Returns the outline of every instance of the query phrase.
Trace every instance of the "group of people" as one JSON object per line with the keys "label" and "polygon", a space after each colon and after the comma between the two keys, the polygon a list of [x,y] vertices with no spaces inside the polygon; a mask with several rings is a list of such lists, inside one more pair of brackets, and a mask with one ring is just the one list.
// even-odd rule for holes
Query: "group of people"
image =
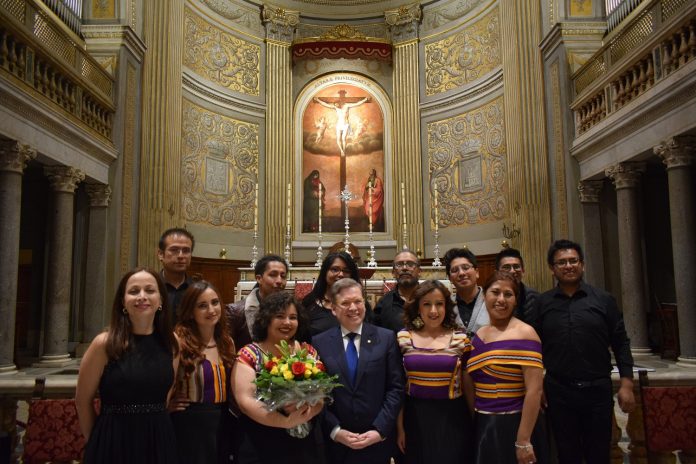
{"label": "group of people", "polygon": [[[76,395],[80,425],[86,438],[85,463],[131,462],[166,463],[390,463],[550,463],[546,415],[551,426],[559,463],[608,463],[613,404],[611,348],[622,380],[617,397],[622,410],[630,411],[634,405],[630,346],[621,315],[612,296],[583,282],[583,254],[579,244],[561,239],[551,246],[546,260],[559,285],[541,295],[523,283],[524,263],[517,249],[505,249],[497,256],[495,273],[479,288],[476,256],[466,248],[453,248],[445,254],[445,269],[454,293],[438,280],[421,280],[418,256],[407,249],[396,254],[391,269],[397,284],[372,309],[367,301],[354,260],[345,252],[333,253],[325,258],[312,291],[301,302],[285,290],[288,266],[280,255],[262,256],[254,270],[257,287],[242,301],[224,306],[217,289],[206,281],[191,279],[186,273],[194,246],[193,236],[184,229],[170,229],[163,234],[158,251],[162,272],[139,268],[124,275],[115,294],[109,329],[96,337],[82,359]],[[283,340],[321,360],[328,374],[337,376],[341,386],[333,391],[331,400],[312,405],[290,406],[272,411],[257,399],[255,379],[263,369],[263,358],[278,355]],[[286,430],[310,422],[312,432],[302,439],[291,436]]]}

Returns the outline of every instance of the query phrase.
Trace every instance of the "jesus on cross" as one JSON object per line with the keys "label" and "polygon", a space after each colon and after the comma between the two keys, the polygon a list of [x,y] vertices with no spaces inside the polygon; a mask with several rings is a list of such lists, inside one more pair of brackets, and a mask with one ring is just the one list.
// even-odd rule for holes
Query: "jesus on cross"
{"label": "jesus on cross", "polygon": [[350,129],[349,116],[349,110],[365,103],[370,102],[370,97],[357,98],[355,97],[346,97],[346,90],[339,90],[339,98],[331,97],[326,97],[322,99],[318,97],[313,97],[313,102],[317,103],[327,108],[335,110],[337,119],[336,124],[336,139],[342,157],[345,157],[346,139]]}

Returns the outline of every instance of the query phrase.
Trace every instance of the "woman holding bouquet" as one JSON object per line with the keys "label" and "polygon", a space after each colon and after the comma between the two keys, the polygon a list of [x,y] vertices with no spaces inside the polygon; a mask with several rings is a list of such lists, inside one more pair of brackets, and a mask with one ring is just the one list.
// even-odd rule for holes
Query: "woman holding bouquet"
{"label": "woman holding bouquet", "polygon": [[[240,349],[232,374],[232,390],[242,414],[239,422],[242,435],[235,462],[243,464],[258,463],[298,464],[319,462],[320,453],[315,433],[310,433],[306,438],[295,438],[288,434],[287,430],[308,422],[322,410],[323,402],[313,406],[306,404],[299,407],[289,406],[272,411],[262,402],[257,399],[256,377],[264,370],[264,358],[282,358],[280,347],[283,340],[296,349],[300,349],[300,345],[294,339],[296,332],[304,325],[298,311],[298,304],[293,296],[284,292],[278,292],[267,297],[260,304],[259,310],[252,328],[252,338],[256,341]],[[302,344],[302,348],[306,349],[311,357],[317,358],[316,352],[311,346]]]}
{"label": "woman holding bouquet", "polygon": [[408,464],[420,464],[435,463],[450,464],[468,463],[473,456],[472,442],[473,428],[470,412],[466,402],[463,385],[463,372],[471,345],[464,331],[457,330],[454,304],[446,287],[438,280],[426,280],[415,289],[413,300],[406,305],[404,312],[405,329],[398,332],[398,340],[403,356],[403,363],[407,378],[405,403],[397,422],[397,442]]}
{"label": "woman holding bouquet", "polygon": [[191,284],[184,294],[179,309],[179,321],[175,330],[180,349],[180,360],[177,374],[175,395],[168,403],[177,438],[177,446],[180,462],[188,464],[203,464],[229,461],[229,452],[224,445],[230,440],[233,429],[227,406],[231,371],[235,355],[234,343],[228,332],[228,324],[221,319],[223,315],[219,293],[209,282],[202,280]]}

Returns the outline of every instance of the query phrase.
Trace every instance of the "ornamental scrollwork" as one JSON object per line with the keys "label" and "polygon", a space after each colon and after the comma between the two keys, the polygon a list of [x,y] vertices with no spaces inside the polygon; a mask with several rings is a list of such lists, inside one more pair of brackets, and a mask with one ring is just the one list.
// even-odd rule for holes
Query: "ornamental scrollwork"
{"label": "ornamental scrollwork", "polygon": [[191,10],[186,9],[185,20],[185,48],[183,61],[186,66],[196,73],[220,85],[233,91],[257,97],[260,93],[260,66],[261,46],[234,37],[227,32],[213,26],[194,14]]}
{"label": "ornamental scrollwork", "polygon": [[506,193],[507,189],[507,167],[503,99],[500,97],[492,102],[472,111],[444,120],[431,122],[427,126],[428,160],[433,183],[438,192],[440,211],[439,224],[444,227],[465,227],[470,225],[489,223],[503,220],[507,213]]}
{"label": "ornamental scrollwork", "polygon": [[183,216],[186,221],[215,226],[227,226],[247,230],[253,228],[254,212],[254,193],[258,178],[259,146],[259,125],[237,120],[215,113],[184,100],[183,117],[182,183],[183,203]]}
{"label": "ornamental scrollwork", "polygon": [[425,46],[425,59],[426,95],[433,95],[461,87],[486,75],[501,65],[500,38],[500,28],[498,10],[497,8],[483,18],[464,30],[452,36]]}

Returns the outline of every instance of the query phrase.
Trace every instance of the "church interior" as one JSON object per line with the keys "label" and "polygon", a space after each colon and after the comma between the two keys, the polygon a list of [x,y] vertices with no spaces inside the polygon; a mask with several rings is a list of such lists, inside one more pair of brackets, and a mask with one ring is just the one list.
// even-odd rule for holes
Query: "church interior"
{"label": "church interior", "polygon": [[[184,227],[196,237],[191,270],[216,283],[226,303],[238,299],[244,284],[252,280],[251,263],[266,252],[284,255],[291,264],[288,281],[312,282],[323,254],[342,245],[353,250],[368,286],[378,298],[395,254],[404,247],[416,251],[429,276],[446,279],[440,260],[448,248],[466,246],[479,257],[482,275],[492,270],[494,256],[504,245],[519,249],[525,258],[525,282],[544,292],[554,285],[545,255],[552,241],[566,237],[584,245],[586,282],[612,292],[622,310],[636,365],[650,367],[651,385],[696,385],[696,280],[688,274],[696,255],[696,3],[690,0],[369,0],[246,0],[1,0],[0,5],[0,329],[0,407],[3,436],[15,441],[17,412],[32,395],[37,375],[46,375],[46,397],[67,397],[74,392],[77,364],[87,344],[108,325],[111,303],[120,276],[138,264],[158,269],[157,242],[165,228]],[[614,460],[648,462],[640,412],[616,436]]]}

